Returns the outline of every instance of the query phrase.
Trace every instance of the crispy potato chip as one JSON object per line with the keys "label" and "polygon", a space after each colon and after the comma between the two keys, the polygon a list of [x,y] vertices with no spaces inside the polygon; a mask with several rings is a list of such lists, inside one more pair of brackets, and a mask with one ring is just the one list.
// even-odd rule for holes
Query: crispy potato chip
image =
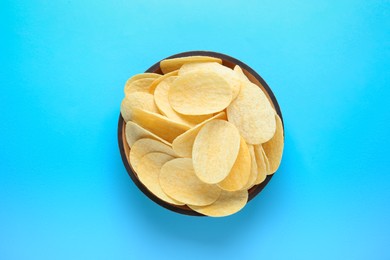
{"label": "crispy potato chip", "polygon": [[177,78],[172,84],[169,90],[169,101],[173,109],[179,113],[187,115],[203,115],[218,112],[226,108],[230,103],[232,99],[232,89],[230,84],[221,76],[213,72],[196,72],[192,73],[188,73]]}
{"label": "crispy potato chip", "polygon": [[231,192],[227,191],[222,191],[218,199],[213,203],[207,206],[198,206],[188,205],[191,209],[197,212],[208,216],[215,217],[221,217],[231,215],[241,210],[246,204],[248,200],[248,193],[245,189],[240,191]]}
{"label": "crispy potato chip", "polygon": [[144,186],[156,196],[162,200],[171,204],[178,205],[183,205],[185,204],[173,199],[164,193],[160,186],[159,179],[160,171],[162,166],[167,162],[175,158],[171,156],[163,153],[153,152],[155,153],[149,153],[142,157],[137,167],[137,176]]}
{"label": "crispy potato chip", "polygon": [[172,146],[174,150],[179,156],[184,157],[191,158],[192,156],[192,151],[194,142],[197,135],[200,130],[203,126],[205,124],[212,120],[217,119],[225,119],[226,121],[226,113],[224,112],[220,112],[211,118],[206,120],[192,128],[188,130],[184,133],[175,138],[172,143]]}
{"label": "crispy potato chip", "polygon": [[186,57],[176,58],[161,60],[160,65],[161,71],[165,74],[172,71],[177,70],[181,68],[183,64],[189,63],[200,62],[216,62],[220,64],[222,64],[222,60],[218,58],[207,56],[188,56]]}
{"label": "crispy potato chip", "polygon": [[177,156],[170,146],[167,145],[160,142],[159,141],[148,138],[144,138],[137,141],[133,144],[130,151],[129,158],[131,164],[134,170],[137,171],[137,167],[140,161],[143,156],[149,153],[156,152],[158,152],[170,155],[170,156],[177,157]]}
{"label": "crispy potato chip", "polygon": [[247,184],[242,188],[247,190],[249,189],[254,185],[258,175],[258,168],[255,155],[254,146],[252,145],[248,145],[247,144],[251,159],[251,173],[247,183]]}
{"label": "crispy potato chip", "polygon": [[130,121],[132,116],[132,109],[136,107],[142,109],[155,113],[159,113],[159,111],[154,101],[153,95],[143,92],[133,92],[129,94],[125,96],[125,97],[122,101],[120,110],[123,118],[126,122]]}
{"label": "crispy potato chip", "polygon": [[270,167],[270,174],[273,174],[278,168],[280,164],[282,157],[284,145],[284,140],[283,125],[280,117],[276,114],[275,119],[276,117],[276,131],[274,136],[267,142],[263,144],[263,148],[267,158],[268,158]]}
{"label": "crispy potato chip", "polygon": [[138,79],[129,83],[130,84],[126,84],[125,89],[124,88],[125,95],[129,95],[130,93],[137,92],[144,92],[149,93],[149,89],[151,85],[156,78],[142,78]]}
{"label": "crispy potato chip", "polygon": [[155,102],[157,106],[161,113],[174,121],[191,126],[195,126],[195,125],[200,123],[213,116],[212,114],[206,115],[202,115],[194,116],[184,115],[180,114],[173,110],[169,102],[169,98],[168,96],[169,90],[173,80],[177,79],[176,75],[171,77],[167,78],[159,83],[154,92],[154,96]]}
{"label": "crispy potato chip", "polygon": [[250,82],[250,81],[245,74],[242,69],[239,65],[235,65],[234,70],[241,80],[245,81]]}
{"label": "crispy potato chip", "polygon": [[152,83],[149,89],[149,92],[152,94],[154,94],[154,92],[157,86],[163,81],[171,77],[176,76],[178,75],[178,71],[176,70],[161,76],[161,77],[155,79]]}
{"label": "crispy potato chip", "polygon": [[262,150],[265,163],[266,167],[266,171],[267,175],[271,175],[272,174],[269,161],[264,151],[264,149]]}
{"label": "crispy potato chip", "polygon": [[258,169],[258,173],[257,178],[255,182],[256,185],[262,183],[266,178],[267,174],[267,170],[265,158],[264,153],[262,146],[263,145],[255,145],[254,148],[255,151],[256,161]]}
{"label": "crispy potato chip", "polygon": [[134,108],[132,112],[132,120],[139,125],[149,131],[155,134],[170,143],[178,136],[191,128],[187,125],[185,125],[171,120],[161,115],[147,111],[142,109]]}
{"label": "crispy potato chip", "polygon": [[242,82],[240,79],[240,77],[236,72],[231,69],[220,64],[215,62],[206,62],[204,63],[194,63],[184,64],[180,69],[178,75],[179,73],[179,77],[188,73],[201,72],[214,72],[221,76],[223,78],[231,85],[232,89],[232,99],[235,99],[237,96],[239,94]]}
{"label": "crispy potato chip", "polygon": [[251,175],[251,156],[247,145],[244,139],[241,136],[239,152],[238,153],[237,158],[228,176],[219,183],[217,184],[221,189],[229,191],[236,191],[241,189],[245,187],[248,182]]}
{"label": "crispy potato chip", "polygon": [[157,78],[161,76],[161,74],[153,73],[138,73],[140,74],[136,74],[128,79],[126,82],[125,87],[126,89],[126,86],[130,84],[132,82],[139,79],[146,78]]}
{"label": "crispy potato chip", "polygon": [[162,189],[166,194],[175,199],[184,203],[199,206],[209,205],[210,204],[217,200],[222,190],[216,185],[205,183],[199,180],[195,174],[193,167],[192,160],[188,158],[177,158],[166,163],[162,166],[160,174],[160,184]]}
{"label": "crispy potato chip", "polygon": [[227,107],[227,113],[228,121],[235,125],[248,144],[261,144],[271,139],[275,132],[276,126],[275,117],[275,113],[266,96],[258,86],[250,82],[246,82],[242,85],[240,93],[236,99]]}
{"label": "crispy potato chip", "polygon": [[194,141],[192,153],[195,172],[199,179],[206,183],[214,184],[220,182],[227,177],[235,162],[240,148],[240,136],[238,131],[234,125],[226,121],[217,119],[209,122],[204,125],[199,132]]}
{"label": "crispy potato chip", "polygon": [[160,137],[149,131],[143,128],[137,124],[133,122],[130,121],[126,123],[125,132],[126,136],[126,140],[130,148],[132,147],[135,142],[139,140],[144,138],[148,138],[156,140],[161,142],[169,146],[171,146],[172,145]]}

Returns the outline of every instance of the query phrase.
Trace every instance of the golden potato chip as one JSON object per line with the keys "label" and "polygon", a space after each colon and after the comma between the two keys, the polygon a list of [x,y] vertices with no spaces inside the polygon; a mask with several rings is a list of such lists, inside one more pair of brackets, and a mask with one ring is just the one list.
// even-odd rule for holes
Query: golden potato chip
{"label": "golden potato chip", "polygon": [[213,72],[217,73],[219,75],[223,78],[231,85],[232,89],[232,99],[235,99],[237,96],[239,94],[242,82],[241,83],[240,77],[236,72],[231,69],[220,64],[215,62],[206,62],[204,63],[192,63],[184,64],[180,69],[178,74],[180,76],[184,75],[188,73]]}
{"label": "golden potato chip", "polygon": [[137,175],[142,184],[157,197],[166,202],[176,205],[183,205],[185,204],[173,199],[164,193],[160,186],[159,179],[160,171],[162,166],[167,162],[175,158],[164,153],[152,152],[154,153],[149,153],[142,157],[137,167]]}
{"label": "golden potato chip", "polygon": [[197,212],[208,216],[215,217],[221,217],[231,215],[241,210],[246,204],[248,200],[248,193],[245,189],[240,191],[236,191],[232,192],[226,191],[222,191],[218,199],[213,203],[209,205],[205,206],[198,206],[188,205],[191,209]]}
{"label": "golden potato chip", "polygon": [[126,136],[126,140],[130,148],[132,147],[135,142],[141,139],[146,138],[154,139],[159,141],[167,145],[171,146],[171,144],[166,141],[153,133],[143,128],[137,124],[133,122],[130,121],[126,123],[125,132]]}
{"label": "golden potato chip", "polygon": [[126,86],[130,84],[132,82],[139,79],[146,78],[157,78],[161,76],[161,74],[153,73],[138,73],[140,74],[136,74],[128,79],[126,82],[125,87],[126,89]]}
{"label": "golden potato chip", "polygon": [[149,92],[152,94],[154,94],[154,92],[157,86],[163,81],[171,77],[176,76],[178,75],[178,71],[176,70],[161,76],[161,77],[155,79],[152,83],[149,89]]}
{"label": "golden potato chip", "polygon": [[172,143],[172,146],[174,150],[179,156],[184,157],[191,158],[192,156],[192,151],[194,142],[197,135],[200,130],[203,126],[203,125],[212,120],[217,119],[222,119],[226,120],[226,113],[224,112],[220,112],[211,118],[206,120],[192,128],[188,130],[184,133],[175,138]]}
{"label": "golden potato chip", "polygon": [[230,103],[232,99],[232,89],[229,83],[221,76],[213,72],[197,72],[193,73],[188,73],[179,77],[173,82],[169,90],[169,101],[173,109],[179,113],[187,115],[203,115],[218,112],[226,108]]}
{"label": "golden potato chip", "polygon": [[240,148],[240,136],[238,131],[234,125],[226,121],[216,119],[218,120],[213,120],[205,124],[201,129],[195,139],[192,152],[194,169],[196,174],[202,182],[213,184],[218,183],[227,177],[235,162]]}
{"label": "golden potato chip", "polygon": [[186,125],[173,121],[161,115],[147,111],[142,109],[134,108],[132,111],[132,120],[139,125],[149,131],[155,134],[170,143],[178,136],[186,131],[191,128],[187,125]]}
{"label": "golden potato chip", "polygon": [[263,145],[255,145],[254,148],[255,151],[256,161],[258,169],[258,173],[257,178],[255,182],[256,185],[261,183],[265,180],[267,175],[266,160],[262,146]]}
{"label": "golden potato chip", "polygon": [[262,149],[264,159],[266,167],[266,171],[267,175],[271,175],[272,173],[270,167],[269,161],[264,151],[264,149]]}
{"label": "golden potato chip", "polygon": [[261,144],[271,139],[275,132],[276,126],[275,117],[275,113],[266,96],[258,86],[249,82],[244,82],[241,88],[240,94],[238,96],[227,108],[227,113],[228,121],[235,125],[248,144]]}
{"label": "golden potato chip", "polygon": [[244,139],[241,136],[239,152],[238,153],[237,158],[228,176],[219,183],[217,184],[221,189],[229,191],[236,191],[241,189],[245,187],[248,182],[251,175],[251,156],[247,145]]}
{"label": "golden potato chip", "polygon": [[222,191],[217,185],[209,184],[203,182],[198,179],[194,172],[192,160],[188,158],[177,158],[166,163],[162,166],[159,179],[162,190],[168,195],[178,201],[188,204],[200,206],[208,205],[216,201]]}
{"label": "golden potato chip", "polygon": [[256,162],[256,158],[255,154],[254,147],[253,145],[248,145],[247,144],[251,159],[251,173],[247,183],[247,184],[242,188],[247,190],[249,189],[254,185],[258,175],[258,167]]}
{"label": "golden potato chip", "polygon": [[170,156],[177,157],[177,156],[170,146],[166,145],[159,141],[148,138],[144,138],[137,141],[133,144],[130,151],[129,158],[131,164],[134,170],[137,171],[137,167],[142,157],[147,154],[150,153],[154,152],[158,152],[170,155]]}
{"label": "golden potato chip", "polygon": [[284,145],[284,140],[283,125],[281,120],[277,113],[275,117],[276,121],[276,131],[274,136],[267,142],[263,144],[263,148],[266,155],[268,159],[270,167],[270,174],[273,174],[278,168],[280,164],[282,157]]}
{"label": "golden potato chip", "polygon": [[239,65],[235,65],[234,70],[241,80],[245,81],[250,82],[250,81],[245,74],[242,69]]}
{"label": "golden potato chip", "polygon": [[173,110],[169,102],[169,98],[168,96],[169,90],[173,80],[177,79],[176,75],[171,77],[167,78],[159,83],[154,92],[154,99],[157,106],[161,113],[174,121],[191,126],[193,126],[202,122],[211,117],[212,117],[212,114],[206,115],[202,115],[194,116],[184,115],[180,114]]}
{"label": "golden potato chip", "polygon": [[125,95],[129,95],[130,93],[137,92],[144,92],[149,93],[149,90],[151,85],[156,78],[142,78],[138,79],[129,83],[130,84],[126,84],[124,92],[125,92]]}
{"label": "golden potato chip", "polygon": [[161,71],[165,74],[175,70],[179,70],[182,65],[187,63],[202,62],[216,62],[222,64],[222,60],[218,58],[207,56],[188,56],[186,57],[174,58],[162,60],[160,64]]}
{"label": "golden potato chip", "polygon": [[143,92],[133,92],[129,94],[125,96],[125,97],[122,101],[120,110],[123,118],[126,122],[130,121],[132,117],[132,109],[136,107],[142,109],[155,113],[159,113],[159,111],[154,101],[153,95]]}

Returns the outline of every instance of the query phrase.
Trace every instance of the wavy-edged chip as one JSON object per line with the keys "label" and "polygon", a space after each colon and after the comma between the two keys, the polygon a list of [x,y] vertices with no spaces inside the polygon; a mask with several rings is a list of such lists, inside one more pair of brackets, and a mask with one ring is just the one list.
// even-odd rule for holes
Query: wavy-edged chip
{"label": "wavy-edged chip", "polygon": [[172,145],[172,146],[174,150],[178,155],[182,157],[191,158],[192,156],[192,151],[194,142],[197,135],[202,127],[207,123],[215,119],[222,119],[226,120],[226,113],[224,112],[220,112],[211,118],[206,120],[201,123],[190,129],[173,140]]}
{"label": "wavy-edged chip", "polygon": [[191,72],[180,76],[173,82],[169,90],[169,101],[173,109],[179,113],[187,115],[203,115],[218,112],[226,108],[232,100],[232,87],[223,77],[213,72],[197,72],[191,73]]}
{"label": "wavy-edged chip", "polygon": [[261,183],[266,179],[267,173],[267,167],[266,160],[263,148],[262,149],[262,145],[256,145],[254,146],[256,161],[258,169],[258,174],[255,183],[257,185]]}
{"label": "wavy-edged chip", "polygon": [[254,185],[258,175],[258,171],[254,147],[254,145],[247,144],[251,159],[251,173],[247,183],[247,184],[242,188],[247,190],[249,189]]}
{"label": "wavy-edged chip", "polygon": [[169,197],[161,188],[159,181],[159,177],[161,168],[165,163],[175,158],[167,154],[156,152],[152,152],[154,153],[149,153],[143,156],[140,161],[137,167],[137,176],[144,186],[156,196],[162,200],[171,204],[178,205],[185,205],[182,203]]}
{"label": "wavy-edged chip", "polygon": [[208,216],[215,217],[221,217],[231,215],[241,210],[246,204],[248,200],[248,193],[245,189],[240,191],[231,192],[227,191],[222,191],[218,199],[213,203],[207,206],[198,206],[188,205],[191,209],[197,212]]}
{"label": "wavy-edged chip", "polygon": [[273,137],[267,142],[263,144],[263,148],[266,155],[268,159],[270,168],[270,174],[273,174],[279,167],[282,157],[284,145],[284,138],[283,125],[280,117],[276,114],[275,116],[276,122],[276,131]]}
{"label": "wavy-edged chip", "polygon": [[217,184],[221,189],[229,191],[235,191],[243,189],[248,182],[251,175],[251,156],[247,145],[244,139],[241,136],[239,151],[235,162],[228,176],[219,183]]}
{"label": "wavy-edged chip", "polygon": [[131,121],[130,121],[126,123],[126,124],[125,130],[126,140],[130,148],[132,147],[135,142],[141,139],[146,138],[154,139],[163,143],[169,146],[171,146],[171,144],[160,137],[151,132],[147,130],[135,123]]}
{"label": "wavy-edged chip", "polygon": [[177,156],[171,147],[156,140],[148,138],[144,138],[135,142],[132,146],[130,151],[129,158],[131,164],[135,171],[137,171],[137,167],[140,161],[143,156],[149,153],[156,152],[158,152],[170,155],[170,156],[177,157]]}
{"label": "wavy-edged chip", "polygon": [[157,78],[142,78],[132,81],[128,84],[127,83],[124,90],[125,94],[125,95],[129,95],[130,93],[137,92],[145,92],[149,93],[149,90],[151,85]]}
{"label": "wavy-edged chip", "polygon": [[178,201],[188,204],[200,206],[208,205],[217,200],[222,190],[216,185],[204,183],[198,179],[194,172],[192,160],[188,158],[177,158],[165,163],[162,167],[160,173],[160,184],[163,191],[168,195]]}
{"label": "wavy-edged chip", "polygon": [[141,109],[134,108],[132,112],[132,121],[133,121],[142,127],[162,138],[170,143],[178,136],[191,128],[187,125],[185,125],[174,121],[164,116]]}
{"label": "wavy-edged chip", "polygon": [[237,97],[227,108],[227,113],[228,121],[235,125],[248,144],[260,144],[266,142],[271,139],[275,132],[276,128],[275,113],[266,96],[258,86],[250,82],[243,82],[240,93]]}
{"label": "wavy-edged chip", "polygon": [[126,123],[132,119],[132,111],[135,107],[149,111],[155,113],[159,113],[159,111],[154,101],[153,95],[143,92],[133,92],[129,94],[125,96],[125,97],[122,101],[120,109],[122,116]]}
{"label": "wavy-edged chip", "polygon": [[177,71],[173,71],[161,76],[161,77],[155,79],[150,86],[149,91],[152,94],[154,94],[154,92],[157,86],[163,81],[171,77],[176,76],[178,75],[178,71],[176,70]]}
{"label": "wavy-edged chip", "polygon": [[240,148],[240,136],[238,131],[234,125],[226,121],[217,119],[218,120],[213,120],[205,124],[201,129],[195,139],[192,152],[193,161],[195,172],[199,179],[206,183],[214,184],[220,182],[227,177],[235,162]]}
{"label": "wavy-edged chip", "polygon": [[168,95],[170,87],[172,83],[178,76],[171,76],[160,82],[156,88],[154,92],[154,99],[157,106],[161,113],[174,121],[191,126],[195,126],[195,125],[200,123],[213,116],[212,114],[206,115],[199,115],[195,116],[183,115],[176,112],[171,106],[169,102],[169,97]]}
{"label": "wavy-edged chip", "polygon": [[174,58],[162,60],[160,64],[161,71],[165,74],[175,70],[177,70],[181,68],[183,64],[197,62],[195,63],[202,62],[216,62],[220,64],[222,64],[222,60],[218,58],[207,56],[188,56],[186,57]]}

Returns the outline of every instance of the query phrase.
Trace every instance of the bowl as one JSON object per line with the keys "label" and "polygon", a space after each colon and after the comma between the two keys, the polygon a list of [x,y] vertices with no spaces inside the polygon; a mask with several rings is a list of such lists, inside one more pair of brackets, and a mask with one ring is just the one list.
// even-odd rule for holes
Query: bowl
{"label": "bowl", "polygon": [[[158,198],[145,187],[140,181],[137,176],[137,174],[130,163],[129,158],[130,149],[126,141],[125,130],[126,124],[120,113],[119,117],[118,128],[118,140],[119,148],[123,163],[129,176],[136,185],[146,196],[159,205],[174,212],[186,215],[195,216],[205,216],[188,208],[190,207],[184,206],[172,205]],[[276,112],[280,117],[283,123],[282,113],[277,101],[272,91],[268,85],[263,79],[262,77],[246,64],[230,56],[220,53],[208,51],[191,51],[187,52],[184,52],[170,56],[164,59],[191,56],[209,56],[222,59],[223,65],[233,69],[235,65],[239,65],[247,77],[251,81],[261,88],[266,95]],[[274,174],[268,175],[264,181],[258,185],[253,186],[249,191],[248,202],[257,196],[265,187],[269,182]],[[144,72],[150,72],[162,74],[160,67],[160,60]]]}

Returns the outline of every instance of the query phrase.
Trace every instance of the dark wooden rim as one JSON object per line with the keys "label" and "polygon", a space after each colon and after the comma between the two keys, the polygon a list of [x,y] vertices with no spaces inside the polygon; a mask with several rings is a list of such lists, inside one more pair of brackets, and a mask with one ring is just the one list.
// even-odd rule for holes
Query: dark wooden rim
{"label": "dark wooden rim", "polygon": [[[197,216],[204,216],[204,215],[189,209],[180,208],[161,200],[149,191],[139,180],[134,172],[134,170],[128,162],[124,148],[123,143],[122,132],[124,121],[120,113],[119,115],[118,128],[118,142],[122,160],[125,167],[130,177],[139,189],[149,198],[159,205],[165,208],[178,213],[186,215]],[[246,70],[256,78],[260,82],[267,92],[273,103],[277,113],[280,117],[284,128],[283,117],[278,103],[272,91],[268,85],[259,74],[254,71],[254,70],[244,63],[234,58],[227,55],[215,52],[207,51],[187,51],[189,52],[184,52],[170,56],[164,59],[173,58],[183,57],[190,56],[210,56],[220,58],[238,65],[242,68]],[[274,174],[268,175],[264,181],[260,184],[253,187],[249,190],[248,202],[252,200],[256,196],[260,193],[269,182]],[[151,66],[148,70],[144,72],[160,72],[160,61]]]}

